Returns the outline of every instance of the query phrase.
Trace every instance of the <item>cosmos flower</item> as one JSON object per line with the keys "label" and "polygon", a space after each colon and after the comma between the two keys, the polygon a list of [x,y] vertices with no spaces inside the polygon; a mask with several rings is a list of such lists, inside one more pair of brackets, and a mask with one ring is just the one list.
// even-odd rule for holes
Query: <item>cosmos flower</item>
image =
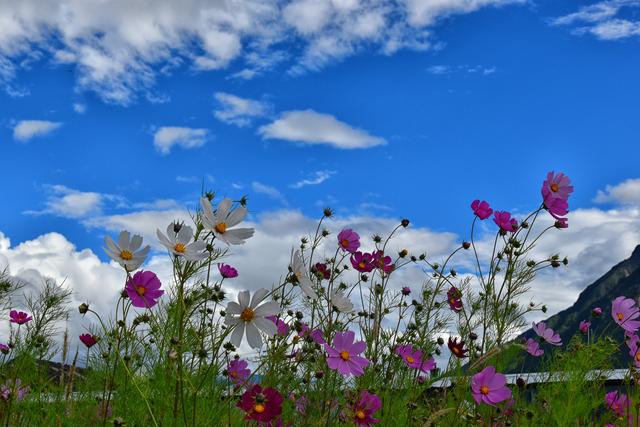
{"label": "cosmos flower", "polygon": [[552,328],[547,328],[545,323],[541,322],[537,323],[533,322],[532,327],[534,332],[545,341],[550,344],[556,346],[560,346],[562,343],[561,339],[558,333],[556,333]]}
{"label": "cosmos flower", "polygon": [[343,229],[337,236],[338,243],[341,249],[345,251],[354,254],[360,246],[359,235],[351,229]]}
{"label": "cosmos flower", "polygon": [[108,256],[120,264],[126,271],[131,272],[137,270],[144,262],[150,250],[149,244],[140,250],[143,240],[141,236],[135,234],[132,238],[128,231],[122,231],[119,235],[117,245],[110,236],[105,236],[104,240],[107,247],[104,249]]}
{"label": "cosmos flower", "polygon": [[640,321],[636,320],[640,315],[640,310],[633,299],[620,296],[613,300],[612,305],[612,311],[611,313],[614,321],[626,331],[633,332],[637,331],[640,327]]}
{"label": "cosmos flower", "polygon": [[0,343],[0,352],[6,355],[7,354],[11,351],[10,347],[7,345],[3,343]]}
{"label": "cosmos flower", "polygon": [[518,227],[518,223],[515,218],[511,218],[511,214],[506,211],[494,211],[494,222],[499,226],[502,231],[507,232],[513,232],[517,231]]}
{"label": "cosmos flower", "polygon": [[143,308],[150,308],[157,304],[157,299],[161,297],[164,293],[164,291],[160,289],[161,283],[157,276],[153,272],[140,270],[128,280],[125,287],[125,291],[131,300],[134,307]]}
{"label": "cosmos flower", "polygon": [[[544,199],[544,205],[547,210],[556,220],[560,221],[564,220],[562,225],[566,225],[566,218],[562,218],[567,215],[569,211],[568,208],[568,204],[565,199],[555,198]],[[567,228],[565,227],[559,227],[562,228]]]}
{"label": "cosmos flower", "polygon": [[407,366],[414,369],[417,369],[423,372],[428,373],[436,367],[436,363],[433,357],[425,358],[423,356],[423,351],[420,349],[415,349],[410,345],[402,345],[395,348],[395,353],[399,355]]}
{"label": "cosmos flower", "polygon": [[582,320],[579,325],[579,329],[581,333],[586,334],[588,331],[592,323],[586,320]]}
{"label": "cosmos flower", "polygon": [[634,333],[626,342],[626,344],[629,348],[629,353],[633,360],[636,367],[640,367],[640,338]]}
{"label": "cosmos flower", "polygon": [[473,399],[479,404],[484,403],[492,406],[496,406],[496,404],[504,401],[510,399],[512,395],[511,391],[506,385],[506,379],[505,375],[496,372],[495,367],[491,366],[487,366],[487,367],[472,377],[471,386]]}
{"label": "cosmos flower", "polygon": [[353,414],[353,421],[358,426],[369,427],[373,424],[378,424],[380,420],[371,416],[381,408],[381,401],[380,397],[365,390],[361,390],[358,401],[352,406]]}
{"label": "cosmos flower", "polygon": [[233,267],[229,265],[222,263],[218,263],[218,268],[220,273],[223,278],[233,278],[238,277],[238,270]]}
{"label": "cosmos flower", "polygon": [[0,398],[7,402],[11,400],[18,402],[22,400],[29,391],[31,389],[27,386],[22,387],[21,379],[17,378],[14,380],[16,381],[8,380],[0,387]]}
{"label": "cosmos flower", "polygon": [[602,313],[602,308],[598,307],[596,307],[592,309],[592,316],[595,317],[599,317]]}
{"label": "cosmos flower", "polygon": [[297,335],[303,337],[310,336],[314,342],[322,345],[327,343],[324,338],[323,332],[319,329],[310,330],[309,326],[305,323],[300,323],[300,331]]}
{"label": "cosmos flower", "polygon": [[488,218],[493,212],[493,210],[486,201],[474,200],[471,205],[471,207],[475,215],[481,220]]}
{"label": "cosmos flower", "polygon": [[617,391],[613,391],[605,394],[605,402],[608,408],[614,412],[620,417],[625,417],[628,412],[629,412],[631,403],[629,399],[626,394],[622,394]]}
{"label": "cosmos flower", "polygon": [[313,284],[307,273],[308,270],[305,265],[302,257],[299,250],[296,250],[293,256],[290,266],[292,272],[295,277],[296,282],[297,282],[304,294],[314,300],[317,299],[317,295],[313,288]]}
{"label": "cosmos flower", "polygon": [[324,345],[328,354],[326,360],[330,369],[336,370],[344,376],[348,375],[361,376],[364,372],[364,368],[369,365],[369,361],[365,358],[358,355],[366,349],[366,343],[363,341],[354,342],[355,334],[352,330],[345,332],[337,332],[332,341],[333,347],[331,347],[327,344]]}
{"label": "cosmos flower", "polygon": [[331,275],[331,272],[326,263],[316,263],[314,266],[314,270],[316,274],[320,279],[324,279],[326,280],[330,279]]}
{"label": "cosmos flower", "polygon": [[542,197],[545,201],[551,198],[557,198],[566,200],[573,191],[574,190],[569,177],[561,173],[556,174],[552,171],[547,173],[547,179],[543,183],[541,190]]}
{"label": "cosmos flower", "polygon": [[458,338],[452,339],[452,337],[448,337],[448,347],[452,354],[459,358],[463,358],[467,357],[466,353],[468,352],[468,349],[465,349],[464,346],[465,342],[461,340],[458,343]]}
{"label": "cosmos flower", "polygon": [[227,374],[230,379],[234,384],[238,386],[242,384],[246,381],[249,376],[251,372],[248,366],[248,362],[244,360],[240,359],[234,359],[228,364],[227,369]]}
{"label": "cosmos flower", "polygon": [[373,255],[369,253],[365,253],[358,251],[351,255],[350,260],[352,265],[357,271],[362,272],[371,272],[375,267]]}
{"label": "cosmos flower", "polygon": [[282,320],[275,316],[266,316],[266,320],[267,319],[271,321],[276,325],[277,329],[277,335],[282,336],[286,336],[289,330],[289,326]]}
{"label": "cosmos flower", "polygon": [[451,310],[458,312],[463,309],[462,300],[462,294],[460,290],[453,285],[447,292],[447,301]]}
{"label": "cosmos flower", "polygon": [[10,313],[10,322],[13,323],[20,325],[24,324],[32,320],[32,317],[30,316],[25,312],[13,310],[11,310]]}
{"label": "cosmos flower", "polygon": [[354,306],[350,299],[344,295],[342,291],[334,288],[331,292],[330,297],[330,302],[339,312],[344,313],[349,313],[354,310]]}
{"label": "cosmos flower", "polygon": [[540,343],[536,340],[529,338],[526,343],[526,349],[529,354],[535,357],[538,357],[543,355],[545,350],[540,347]]}
{"label": "cosmos flower", "polygon": [[410,288],[405,286],[406,287],[402,287],[401,291],[402,295],[407,296],[411,294],[411,290]]}
{"label": "cosmos flower", "polygon": [[382,250],[379,250],[373,253],[373,262],[376,268],[383,271],[383,272],[388,273],[392,272],[395,268],[395,266],[392,262],[392,258],[390,256],[386,256]]}
{"label": "cosmos flower", "polygon": [[203,241],[197,241],[191,242],[194,235],[191,227],[176,222],[172,222],[167,227],[165,236],[158,228],[156,234],[161,244],[167,248],[174,256],[183,258],[188,261],[199,261],[209,257],[205,250],[207,244]]}
{"label": "cosmos flower", "polygon": [[98,338],[97,337],[90,334],[83,334],[79,336],[80,341],[88,348],[90,348],[98,342]]}
{"label": "cosmos flower", "polygon": [[253,236],[254,232],[254,228],[242,228],[230,229],[243,221],[247,213],[247,209],[241,206],[231,211],[232,200],[228,198],[223,199],[219,204],[214,214],[210,201],[205,197],[201,197],[200,202],[202,209],[202,222],[205,229],[212,231],[214,235],[228,245],[235,245],[244,244],[247,239]]}
{"label": "cosmos flower", "polygon": [[265,317],[279,314],[280,308],[279,304],[274,301],[269,301],[259,305],[266,297],[270,292],[264,288],[256,290],[250,301],[250,291],[242,291],[238,293],[238,302],[230,301],[226,307],[225,324],[228,326],[235,326],[230,338],[231,343],[239,347],[246,328],[246,334],[249,345],[253,348],[260,348],[263,344],[260,331],[271,337],[275,335],[277,331],[276,325]]}
{"label": "cosmos flower", "polygon": [[241,399],[236,405],[246,413],[245,420],[254,420],[260,423],[269,423],[277,417],[281,416],[283,398],[277,390],[269,387],[264,388],[256,383],[242,395]]}

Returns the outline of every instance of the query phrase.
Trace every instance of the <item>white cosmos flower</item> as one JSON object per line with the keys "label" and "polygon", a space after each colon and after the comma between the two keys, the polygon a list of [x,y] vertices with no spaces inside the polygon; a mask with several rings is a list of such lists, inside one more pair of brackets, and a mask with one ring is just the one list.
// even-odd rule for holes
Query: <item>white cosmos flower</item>
{"label": "white cosmos flower", "polygon": [[250,291],[244,291],[238,293],[238,303],[233,301],[229,302],[226,309],[225,324],[229,326],[236,325],[230,337],[230,342],[239,348],[245,329],[248,343],[253,348],[260,348],[263,343],[259,330],[271,337],[275,335],[277,331],[275,323],[265,317],[276,315],[280,312],[280,305],[274,301],[270,301],[258,306],[264,299],[268,295],[269,291],[265,289],[258,289],[254,294],[250,302]]}
{"label": "white cosmos flower", "polygon": [[172,253],[176,256],[180,256],[189,261],[199,261],[208,257],[208,254],[204,252],[207,244],[203,241],[196,241],[189,243],[193,237],[193,229],[185,225],[172,222],[167,227],[166,236],[157,228],[157,236],[161,244],[167,248]]}
{"label": "white cosmos flower", "polygon": [[104,240],[107,247],[104,249],[109,256],[130,272],[136,270],[143,264],[150,249],[149,245],[145,246],[143,249],[139,250],[142,245],[143,240],[140,235],[135,235],[132,237],[128,231],[122,231],[119,236],[117,245],[110,236],[105,236]]}
{"label": "white cosmos flower", "polygon": [[352,302],[345,296],[344,296],[343,292],[339,290],[333,289],[331,292],[330,301],[333,306],[337,308],[339,312],[345,313],[349,313],[353,311],[354,307]]}
{"label": "white cosmos flower", "polygon": [[299,250],[296,250],[293,256],[292,262],[290,266],[294,275],[296,276],[299,285],[303,292],[309,297],[313,299],[317,299],[317,295],[313,288],[313,284],[308,276],[307,272],[308,270],[305,265],[302,257]]}
{"label": "white cosmos flower", "polygon": [[202,221],[205,228],[212,231],[216,237],[220,239],[229,245],[233,245],[244,244],[245,240],[254,235],[254,228],[242,228],[230,229],[243,221],[247,213],[246,208],[241,206],[231,211],[232,200],[228,198],[223,199],[219,204],[214,214],[211,204],[206,197],[201,197],[200,201],[203,210]]}

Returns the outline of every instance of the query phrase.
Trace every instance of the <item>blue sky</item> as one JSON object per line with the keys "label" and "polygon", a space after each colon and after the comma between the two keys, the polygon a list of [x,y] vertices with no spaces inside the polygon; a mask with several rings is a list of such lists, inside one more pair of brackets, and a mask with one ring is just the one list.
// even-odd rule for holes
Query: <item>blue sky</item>
{"label": "blue sky", "polygon": [[[458,1],[450,1],[450,11],[433,10],[427,19],[415,0],[413,15],[398,7],[385,16],[387,26],[401,23],[405,45],[388,53],[389,34],[347,40],[345,26],[320,30],[314,27],[319,15],[306,4],[299,6],[314,17],[306,27],[284,26],[274,42],[272,36],[237,30],[241,50],[230,54],[207,53],[217,65],[197,67],[195,57],[205,49],[197,39],[175,43],[159,29],[168,57],[108,57],[119,49],[132,49],[131,41],[94,16],[94,27],[72,40],[26,23],[46,19],[15,11],[24,31],[0,36],[0,58],[6,70],[0,97],[0,134],[4,203],[0,216],[1,231],[16,244],[52,231],[60,232],[80,248],[90,248],[106,260],[101,250],[103,231],[82,222],[92,216],[122,214],[144,209],[193,205],[203,184],[225,196],[248,195],[253,215],[280,209],[297,209],[311,218],[319,215],[321,206],[331,206],[342,216],[367,214],[392,218],[409,217],[416,226],[465,235],[470,219],[468,204],[475,198],[485,198],[498,208],[523,211],[539,204],[539,187],[547,170],[565,171],[576,184],[571,209],[592,207],[598,191],[637,177],[640,54],[639,2],[629,1],[580,3],[486,1],[467,9]],[[337,32],[347,48],[338,46],[320,57],[312,55],[315,41]],[[82,62],[86,46],[101,45],[104,57],[126,70],[114,72],[108,64]],[[264,43],[274,43],[260,51],[259,61],[250,56],[250,45]],[[285,123],[288,112],[298,113],[304,125]],[[224,99],[244,102],[245,109],[235,113]],[[318,133],[314,126],[327,130],[322,143],[309,143]],[[76,194],[80,206],[64,205],[63,197]],[[161,134],[170,147],[164,150],[154,143]],[[286,19],[286,8],[295,2],[281,2],[278,9]],[[142,37],[140,52],[155,48]],[[190,147],[170,144],[182,137]],[[353,141],[365,148],[342,148]],[[154,10],[142,12],[154,22]],[[214,35],[211,43],[223,45]],[[284,128],[274,128],[279,119]]]}

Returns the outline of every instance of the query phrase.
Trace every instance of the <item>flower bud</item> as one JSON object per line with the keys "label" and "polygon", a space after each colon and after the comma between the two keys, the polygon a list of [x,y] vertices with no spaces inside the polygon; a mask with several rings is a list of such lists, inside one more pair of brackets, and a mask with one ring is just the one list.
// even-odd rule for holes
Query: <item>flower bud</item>
{"label": "flower bud", "polygon": [[471,247],[471,243],[466,241],[465,240],[462,244],[462,247],[466,250],[470,248]]}
{"label": "flower bud", "polygon": [[406,228],[409,224],[410,222],[409,220],[405,218],[406,219],[402,219],[401,223],[402,227]]}
{"label": "flower bud", "polygon": [[80,314],[84,314],[88,312],[89,308],[89,305],[85,303],[82,303],[78,308],[78,310]]}
{"label": "flower bud", "polygon": [[407,249],[403,249],[398,253],[399,257],[403,258],[407,256],[408,255],[408,251]]}
{"label": "flower bud", "polygon": [[524,379],[522,377],[518,377],[516,380],[516,382],[517,386],[521,388],[525,387],[526,383]]}
{"label": "flower bud", "polygon": [[442,337],[438,337],[437,340],[437,344],[441,346],[444,344],[444,339]]}
{"label": "flower bud", "polygon": [[323,209],[323,215],[326,217],[331,217],[333,214],[333,212],[331,208],[327,207]]}

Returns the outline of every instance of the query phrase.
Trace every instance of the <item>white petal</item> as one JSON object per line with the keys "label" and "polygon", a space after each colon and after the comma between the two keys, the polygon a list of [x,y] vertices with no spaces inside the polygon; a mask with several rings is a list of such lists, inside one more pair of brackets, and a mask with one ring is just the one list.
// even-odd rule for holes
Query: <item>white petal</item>
{"label": "white petal", "polygon": [[131,242],[129,248],[130,251],[133,252],[137,251],[142,245],[143,240],[142,236],[138,235],[134,235],[131,240]]}
{"label": "white petal", "polygon": [[274,301],[270,301],[261,305],[254,310],[255,317],[264,317],[278,314],[280,311],[280,304]]}
{"label": "white petal", "polygon": [[121,250],[128,250],[130,245],[130,233],[127,231],[122,231],[119,236],[118,241],[118,245]]}
{"label": "white petal", "polygon": [[174,238],[175,241],[174,223],[175,222],[171,222],[167,227],[166,232],[166,237],[167,235],[169,239]]}
{"label": "white petal", "polygon": [[227,230],[224,234],[224,240],[229,244],[244,244],[244,241],[253,236],[254,232],[254,228],[240,228],[236,229]]}
{"label": "white petal", "polygon": [[259,303],[263,301],[268,294],[270,292],[266,289],[263,288],[256,290],[251,300],[250,308],[254,309]]}
{"label": "white petal", "polygon": [[204,224],[206,228],[211,229],[215,227],[214,220],[214,216],[211,205],[209,201],[206,197],[201,197],[200,202],[202,209],[203,218],[202,219]]}
{"label": "white petal", "polygon": [[180,243],[186,244],[192,239],[193,235],[193,230],[191,227],[183,225],[180,230],[176,238],[176,241]]}
{"label": "white petal", "polygon": [[[232,316],[229,312],[229,315],[226,315],[224,318],[224,324],[228,326],[235,325],[241,322],[240,317],[236,317]],[[243,324],[245,322],[243,321],[242,321]]]}
{"label": "white petal", "polygon": [[228,227],[232,227],[238,224],[243,221],[246,216],[247,212],[246,208],[241,206],[232,211],[228,216],[225,222],[227,226]]}
{"label": "white petal", "polygon": [[233,314],[240,315],[243,309],[237,302],[231,301],[227,304],[226,311],[229,314]]}
{"label": "white petal", "polygon": [[150,246],[148,244],[146,247],[134,254],[135,257],[139,257],[146,258],[146,257],[150,250]]}
{"label": "white petal", "polygon": [[229,198],[224,198],[218,205],[215,215],[215,219],[221,222],[226,222],[232,203],[232,200]]}
{"label": "white petal", "polygon": [[105,243],[111,251],[115,254],[119,254],[120,252],[119,248],[117,247],[115,243],[111,237],[107,235],[104,238]]}
{"label": "white petal", "polygon": [[299,284],[302,291],[308,296],[313,299],[317,299],[317,295],[313,289],[312,283],[310,279],[304,275],[299,278]]}
{"label": "white petal", "polygon": [[243,322],[239,322],[234,328],[233,332],[231,334],[230,340],[231,342],[234,346],[239,347],[241,343],[243,335],[244,335],[245,323]]}
{"label": "white petal", "polygon": [[242,291],[238,293],[238,301],[241,307],[244,308],[248,307],[250,302],[250,291],[246,290],[247,291]]}
{"label": "white petal", "polygon": [[157,228],[156,233],[157,237],[161,244],[166,247],[170,250],[174,250],[175,244],[168,238],[158,229]]}
{"label": "white petal", "polygon": [[252,323],[246,323],[246,334],[249,345],[253,348],[258,348],[262,347],[262,339],[260,334],[256,326]]}
{"label": "white petal", "polygon": [[253,319],[253,323],[260,331],[264,332],[267,336],[272,337],[277,333],[277,327],[275,323],[268,319],[261,317],[257,317]]}

